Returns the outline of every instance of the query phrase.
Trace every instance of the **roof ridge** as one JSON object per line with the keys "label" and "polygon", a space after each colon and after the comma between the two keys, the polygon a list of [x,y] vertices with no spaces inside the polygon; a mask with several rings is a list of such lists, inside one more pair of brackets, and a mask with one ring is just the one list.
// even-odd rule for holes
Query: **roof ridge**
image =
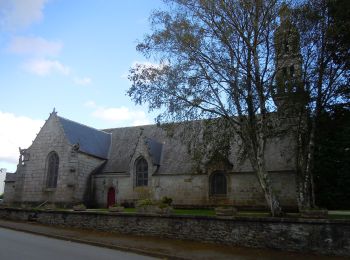
{"label": "roof ridge", "polygon": [[[142,127],[153,127],[162,128],[162,126],[167,125],[172,125],[180,126],[184,124],[193,123],[200,123],[209,119],[199,119],[195,120],[186,121],[178,122],[172,122],[157,124],[158,123],[150,124],[141,125],[133,126],[126,126],[122,127],[108,128],[103,129],[103,131],[109,131],[118,129],[122,129]],[[209,120],[211,120],[210,118]]]}
{"label": "roof ridge", "polygon": [[110,128],[102,129],[102,131],[105,131],[118,129],[135,128],[146,127],[157,126],[157,124],[147,124],[145,125],[129,126],[120,127]]}
{"label": "roof ridge", "polygon": [[109,134],[109,135],[112,133],[109,133],[101,129],[99,129],[89,126],[85,124],[74,121],[61,116],[56,116],[59,118],[72,122],[85,127],[101,132],[106,133],[104,134]]}

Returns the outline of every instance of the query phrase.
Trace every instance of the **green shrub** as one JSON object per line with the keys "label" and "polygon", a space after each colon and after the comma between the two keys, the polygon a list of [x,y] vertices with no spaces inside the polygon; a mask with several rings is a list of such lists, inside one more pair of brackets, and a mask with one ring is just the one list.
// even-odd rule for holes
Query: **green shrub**
{"label": "green shrub", "polygon": [[142,199],[144,200],[139,200],[137,203],[138,206],[143,206],[154,205],[155,203],[150,199]]}
{"label": "green shrub", "polygon": [[86,206],[83,204],[78,204],[74,206],[73,205],[73,210],[76,211],[85,211],[86,210]]}
{"label": "green shrub", "polygon": [[159,208],[162,209],[169,207],[169,204],[164,203],[160,202],[158,205]]}
{"label": "green shrub", "polygon": [[161,203],[165,204],[169,206],[172,204],[173,199],[169,197],[166,196],[162,197],[161,202]]}

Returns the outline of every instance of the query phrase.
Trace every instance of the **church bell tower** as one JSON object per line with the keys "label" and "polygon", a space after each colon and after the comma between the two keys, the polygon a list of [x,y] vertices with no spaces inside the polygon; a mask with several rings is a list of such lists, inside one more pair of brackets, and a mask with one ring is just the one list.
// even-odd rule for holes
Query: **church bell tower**
{"label": "church bell tower", "polygon": [[286,5],[281,7],[279,14],[280,16],[280,25],[276,30],[274,37],[275,51],[276,55],[275,59],[276,73],[276,85],[273,98],[279,113],[284,115],[293,116],[294,112],[295,112],[305,105],[305,92],[301,74],[302,68],[302,60],[300,52],[300,38],[298,30],[292,23],[290,19],[290,11]]}

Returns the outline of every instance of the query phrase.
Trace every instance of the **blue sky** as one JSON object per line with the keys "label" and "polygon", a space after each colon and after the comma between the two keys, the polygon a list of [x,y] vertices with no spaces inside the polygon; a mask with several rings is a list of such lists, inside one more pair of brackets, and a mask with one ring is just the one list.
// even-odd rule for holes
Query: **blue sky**
{"label": "blue sky", "polygon": [[[136,44],[150,29],[148,18],[152,10],[162,8],[164,4],[159,0],[4,0],[0,0],[0,88],[1,92],[0,113],[0,167],[14,172],[18,157],[18,146],[25,148],[29,146],[45,120],[55,106],[59,115],[97,128],[106,128],[153,123],[154,115],[147,114],[147,108],[134,105],[126,93],[131,84],[127,79],[128,70],[133,64],[147,61],[135,49]],[[2,188],[0,183],[0,193]]]}

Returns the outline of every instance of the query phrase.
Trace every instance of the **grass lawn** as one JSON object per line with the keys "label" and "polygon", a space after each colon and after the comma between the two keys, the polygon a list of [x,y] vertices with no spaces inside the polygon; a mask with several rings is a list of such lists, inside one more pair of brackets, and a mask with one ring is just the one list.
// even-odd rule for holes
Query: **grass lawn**
{"label": "grass lawn", "polygon": [[349,219],[350,221],[350,210],[330,210],[332,211],[328,211],[328,218],[333,219]]}
{"label": "grass lawn", "polygon": [[[180,215],[201,216],[215,216],[215,210],[213,209],[174,209],[173,214],[176,215]],[[331,219],[349,219],[350,221],[350,211],[340,210],[342,211],[339,210],[335,211],[329,211],[328,214],[328,218]],[[270,217],[270,212],[255,211],[239,211],[237,216],[248,217]],[[125,213],[129,213],[131,214],[136,212],[136,208],[125,208],[123,212]],[[88,209],[88,211],[106,212],[107,214],[108,210],[109,209]],[[292,217],[294,218],[299,217],[299,213],[287,213],[287,217]]]}
{"label": "grass lawn", "polygon": [[[213,209],[174,209],[173,214],[176,215],[182,215],[201,216],[215,216],[215,210]],[[243,211],[238,213],[238,216],[259,217],[265,217],[271,215],[267,212],[259,212]],[[123,212],[126,213],[135,213],[137,209],[133,208],[125,208]],[[108,209],[88,209],[88,211],[108,212]]]}
{"label": "grass lawn", "polygon": [[203,216],[215,216],[215,210],[211,209],[174,209],[174,214],[177,215],[186,215]]}

